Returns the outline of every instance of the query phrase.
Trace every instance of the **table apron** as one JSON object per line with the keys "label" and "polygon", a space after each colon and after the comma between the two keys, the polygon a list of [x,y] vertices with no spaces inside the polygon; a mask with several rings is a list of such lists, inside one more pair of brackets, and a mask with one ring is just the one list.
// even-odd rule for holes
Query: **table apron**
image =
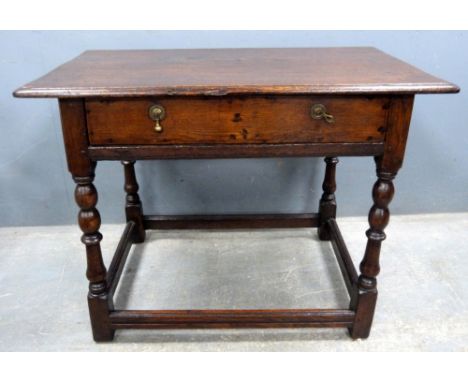
{"label": "table apron", "polygon": [[306,143],[304,144],[256,144],[234,145],[133,145],[111,146],[88,146],[88,155],[93,160],[132,160],[167,159],[203,159],[226,158],[248,158],[271,157],[311,157],[334,156],[377,156],[384,153],[384,143]]}

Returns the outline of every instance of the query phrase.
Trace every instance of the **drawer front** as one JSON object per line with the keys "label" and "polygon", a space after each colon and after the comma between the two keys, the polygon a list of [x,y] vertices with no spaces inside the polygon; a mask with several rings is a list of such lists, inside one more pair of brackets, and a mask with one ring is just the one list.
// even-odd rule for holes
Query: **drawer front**
{"label": "drawer front", "polygon": [[[382,142],[384,138],[389,100],[385,97],[372,98],[355,96],[342,97],[334,96],[259,96],[239,97],[168,97],[128,99],[86,100],[89,140],[92,145],[147,145],[170,144],[209,144],[302,143]],[[156,131],[156,122],[150,118],[149,110],[152,105],[161,105],[164,109],[164,118],[159,121],[160,131]],[[313,116],[312,109],[316,105],[324,105],[327,115],[319,113]]]}

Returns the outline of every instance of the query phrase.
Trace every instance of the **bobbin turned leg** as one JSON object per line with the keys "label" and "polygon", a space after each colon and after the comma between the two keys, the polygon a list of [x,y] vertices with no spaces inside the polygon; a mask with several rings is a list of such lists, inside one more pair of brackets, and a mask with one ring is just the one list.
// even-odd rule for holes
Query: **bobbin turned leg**
{"label": "bobbin turned leg", "polygon": [[99,230],[101,221],[99,212],[95,207],[97,203],[98,197],[95,186],[93,184],[95,163],[89,170],[88,176],[72,176],[76,184],[75,197],[77,203],[80,208],[78,216],[79,225],[83,233],[81,240],[86,245],[87,263],[87,268],[86,275],[89,281],[88,303],[94,341],[108,341],[113,339],[114,331],[110,328],[109,315],[109,310],[113,309],[112,301],[108,296],[108,291],[106,279],[106,269],[104,265],[101,252],[100,243],[102,236]]}
{"label": "bobbin turned leg", "polygon": [[133,243],[142,243],[145,239],[145,231],[142,205],[138,194],[139,186],[136,180],[134,165],[135,161],[121,161],[124,167],[125,181],[124,189],[126,192],[126,202],[125,209],[127,222],[132,220],[135,224],[133,239]]}
{"label": "bobbin turned leg", "polygon": [[350,334],[353,339],[369,337],[377,298],[377,282],[376,278],[380,270],[379,262],[381,243],[386,237],[384,231],[389,221],[390,214],[388,206],[393,197],[394,191],[393,180],[402,165],[410,122],[414,96],[409,95],[395,97],[391,99],[387,123],[384,151],[381,156],[375,157],[377,174],[378,179],[374,185],[372,195],[374,203],[370,210],[368,218],[370,227],[366,233],[368,240],[363,260],[360,265],[361,274],[358,279],[356,291],[351,298],[350,308],[355,311],[355,317],[353,325],[350,329]]}
{"label": "bobbin turned leg", "polygon": [[323,192],[319,206],[319,220],[318,235],[321,240],[330,240],[330,234],[326,222],[331,218],[336,218],[336,210],[337,206],[334,192],[336,191],[336,182],[335,178],[336,170],[336,165],[339,161],[337,157],[326,157],[324,160],[326,164],[326,168],[324,180],[322,186]]}
{"label": "bobbin turned leg", "polygon": [[383,171],[380,167],[377,159],[377,174],[378,178],[373,187],[372,195],[374,203],[370,210],[368,218],[370,227],[366,232],[368,240],[363,260],[360,264],[360,270],[361,274],[358,279],[357,293],[352,297],[351,308],[356,311],[355,319],[353,327],[349,330],[353,339],[362,338],[366,338],[369,336],[376,304],[377,296],[377,282],[376,277],[379,273],[380,269],[379,260],[381,247],[381,243],[386,237],[384,230],[388,223],[390,215],[388,206],[392,199],[394,194],[393,180],[396,174]]}
{"label": "bobbin turned leg", "polygon": [[64,140],[67,158],[68,168],[76,184],[75,198],[80,209],[78,217],[79,225],[83,233],[81,241],[86,245],[87,263],[86,275],[89,281],[88,303],[93,336],[96,341],[105,341],[112,340],[114,333],[110,326],[109,311],[113,310],[112,301],[109,297],[106,276],[107,272],[103,262],[100,246],[102,236],[99,230],[101,221],[99,213],[96,208],[98,197],[96,189],[93,184],[96,163],[91,160],[88,155],[88,145],[86,123],[86,116],[84,99],[60,99],[59,102]]}

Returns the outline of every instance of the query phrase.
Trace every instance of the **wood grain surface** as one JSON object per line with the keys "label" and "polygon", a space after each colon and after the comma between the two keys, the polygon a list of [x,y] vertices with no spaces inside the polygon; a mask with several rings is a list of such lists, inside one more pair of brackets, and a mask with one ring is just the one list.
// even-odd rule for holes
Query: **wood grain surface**
{"label": "wood grain surface", "polygon": [[437,78],[374,48],[364,47],[352,48],[341,48],[212,49],[182,50],[106,50],[87,51],[41,78],[18,89],[13,94],[18,97],[82,97],[105,96],[112,97],[158,95],[221,95],[245,93],[277,94],[368,93],[447,93],[460,91],[457,86]]}
{"label": "wood grain surface", "polygon": [[[385,128],[389,105],[388,97],[340,96],[228,96],[224,97],[158,97],[142,99],[92,100],[86,102],[89,140],[92,145],[113,145],[128,144],[132,145],[197,144],[295,143],[310,142],[327,142],[331,143],[344,142],[383,142],[385,135]],[[149,117],[148,110],[154,104],[163,105],[167,114],[160,123],[163,128],[162,132],[155,132],[155,122]],[[311,107],[316,104],[325,104],[328,113],[333,115],[335,123],[328,123],[323,119],[318,120],[311,117]]]}

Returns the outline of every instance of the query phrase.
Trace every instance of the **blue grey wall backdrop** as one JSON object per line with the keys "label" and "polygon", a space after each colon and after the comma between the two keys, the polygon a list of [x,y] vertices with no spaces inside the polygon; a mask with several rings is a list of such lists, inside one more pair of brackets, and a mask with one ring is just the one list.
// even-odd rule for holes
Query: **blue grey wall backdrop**
{"label": "blue grey wall backdrop", "polygon": [[[416,98],[407,151],[407,160],[396,179],[396,194],[391,206],[392,213],[468,212],[468,96],[468,32],[364,31],[205,31],[34,31],[10,32],[2,31],[0,38],[0,226],[75,224],[77,211],[73,197],[74,185],[66,167],[57,102],[53,100],[14,99],[11,94],[13,90],[88,49],[161,49],[184,48],[258,47],[373,46],[402,59],[430,73],[458,84],[462,90],[458,95],[420,96]],[[145,213],[186,213],[299,212],[316,210],[320,195],[324,166],[321,159],[313,158],[284,159],[168,161],[139,162],[137,168]],[[342,158],[337,170],[338,215],[366,215],[371,205],[371,188],[374,181],[372,158]],[[101,198],[98,204],[104,223],[121,222],[124,218],[123,173],[119,162],[100,162],[97,169],[96,183]]]}

